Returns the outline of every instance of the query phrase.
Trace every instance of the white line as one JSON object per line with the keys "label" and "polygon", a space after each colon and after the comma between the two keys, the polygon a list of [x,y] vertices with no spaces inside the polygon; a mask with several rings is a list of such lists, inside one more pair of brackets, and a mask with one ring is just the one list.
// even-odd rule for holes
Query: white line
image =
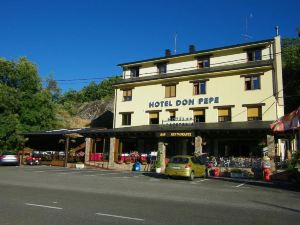
{"label": "white line", "polygon": [[105,216],[118,218],[127,219],[131,220],[144,221],[144,219],[138,218],[129,217],[114,215],[110,214],[96,213],[96,215]]}
{"label": "white line", "polygon": [[50,206],[42,205],[27,203],[25,203],[25,205],[39,207],[47,208],[56,209],[62,210],[64,208]]}
{"label": "white line", "polygon": [[234,187],[240,187],[246,184],[247,183],[243,183],[241,184],[240,184]]}
{"label": "white line", "polygon": [[97,175],[88,174],[90,175],[82,175],[85,176],[89,176],[90,177],[95,176]]}
{"label": "white line", "polygon": [[201,182],[206,181],[210,179],[203,179],[201,180],[199,181]]}

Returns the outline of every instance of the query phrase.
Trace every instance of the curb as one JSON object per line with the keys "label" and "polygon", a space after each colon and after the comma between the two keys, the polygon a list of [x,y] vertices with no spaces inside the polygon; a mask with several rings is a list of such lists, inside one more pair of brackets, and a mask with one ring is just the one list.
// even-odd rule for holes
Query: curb
{"label": "curb", "polygon": [[208,178],[217,180],[221,180],[230,182],[243,183],[247,183],[247,184],[260,186],[269,187],[279,188],[291,190],[300,191],[299,184],[294,184],[290,182],[282,181],[268,181],[249,179],[243,178],[237,179],[239,178],[220,177],[208,177]]}

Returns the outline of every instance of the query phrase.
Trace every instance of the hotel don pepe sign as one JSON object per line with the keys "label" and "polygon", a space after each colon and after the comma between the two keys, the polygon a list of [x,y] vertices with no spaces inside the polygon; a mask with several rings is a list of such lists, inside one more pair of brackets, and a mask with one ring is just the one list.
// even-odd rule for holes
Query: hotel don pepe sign
{"label": "hotel don pepe sign", "polygon": [[190,99],[182,99],[172,100],[156,101],[152,101],[148,103],[149,108],[167,107],[180,106],[189,106],[202,105],[215,104],[219,103],[219,97],[204,97],[206,98]]}

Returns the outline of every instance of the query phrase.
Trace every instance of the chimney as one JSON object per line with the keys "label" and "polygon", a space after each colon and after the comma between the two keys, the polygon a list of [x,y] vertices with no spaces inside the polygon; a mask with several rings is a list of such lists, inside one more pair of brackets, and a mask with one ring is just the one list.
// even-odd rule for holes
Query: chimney
{"label": "chimney", "polygon": [[194,53],[196,51],[195,46],[196,45],[189,45],[189,53]]}
{"label": "chimney", "polygon": [[166,49],[165,52],[165,56],[167,57],[171,56],[171,50],[170,49]]}

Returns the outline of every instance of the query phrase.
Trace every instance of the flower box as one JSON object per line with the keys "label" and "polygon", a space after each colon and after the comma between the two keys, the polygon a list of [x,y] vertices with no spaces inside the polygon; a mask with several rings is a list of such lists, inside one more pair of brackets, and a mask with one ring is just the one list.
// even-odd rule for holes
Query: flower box
{"label": "flower box", "polygon": [[80,163],[76,163],[75,168],[78,169],[83,169],[84,168],[84,164]]}

